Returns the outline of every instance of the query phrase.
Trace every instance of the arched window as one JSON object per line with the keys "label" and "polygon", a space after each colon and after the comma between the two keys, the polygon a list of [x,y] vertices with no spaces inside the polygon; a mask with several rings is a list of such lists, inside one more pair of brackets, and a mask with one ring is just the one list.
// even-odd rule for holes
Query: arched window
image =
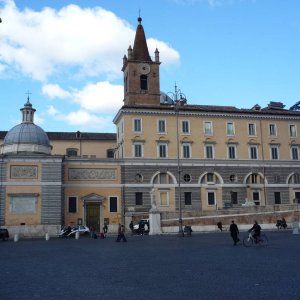
{"label": "arched window", "polygon": [[67,152],[67,156],[69,157],[73,157],[77,156],[78,152],[78,149],[70,148],[65,152]]}
{"label": "arched window", "polygon": [[141,75],[140,78],[140,86],[141,90],[148,90],[148,79],[147,75]]}
{"label": "arched window", "polygon": [[157,174],[154,179],[153,182],[155,184],[173,184],[173,180],[171,176],[167,173],[162,173],[164,172]]}

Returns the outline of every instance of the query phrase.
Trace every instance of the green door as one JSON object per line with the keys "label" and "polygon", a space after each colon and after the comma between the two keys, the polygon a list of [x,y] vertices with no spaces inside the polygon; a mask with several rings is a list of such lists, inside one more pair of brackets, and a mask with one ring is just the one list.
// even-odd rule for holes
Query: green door
{"label": "green door", "polygon": [[89,228],[92,226],[94,226],[97,232],[100,232],[100,206],[96,204],[88,204],[86,207],[86,223]]}

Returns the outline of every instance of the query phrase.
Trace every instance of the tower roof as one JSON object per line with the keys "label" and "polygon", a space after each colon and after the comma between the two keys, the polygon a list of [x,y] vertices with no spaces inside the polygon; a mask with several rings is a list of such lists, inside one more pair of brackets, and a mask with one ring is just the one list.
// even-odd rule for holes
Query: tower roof
{"label": "tower roof", "polygon": [[142,19],[143,18],[139,17],[138,20],[139,23],[137,27],[134,44],[133,49],[133,58],[134,60],[143,61],[152,61],[150,56],[149,53],[146,41],[146,39],[143,27],[141,23]]}

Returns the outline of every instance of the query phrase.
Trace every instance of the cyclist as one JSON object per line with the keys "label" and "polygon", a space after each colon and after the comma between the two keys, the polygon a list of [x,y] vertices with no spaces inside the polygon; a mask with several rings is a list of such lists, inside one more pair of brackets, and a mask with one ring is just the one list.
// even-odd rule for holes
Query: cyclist
{"label": "cyclist", "polygon": [[258,243],[260,237],[261,231],[261,226],[256,222],[258,221],[254,221],[254,224],[251,229],[248,230],[249,233],[253,231],[253,236],[255,243]]}

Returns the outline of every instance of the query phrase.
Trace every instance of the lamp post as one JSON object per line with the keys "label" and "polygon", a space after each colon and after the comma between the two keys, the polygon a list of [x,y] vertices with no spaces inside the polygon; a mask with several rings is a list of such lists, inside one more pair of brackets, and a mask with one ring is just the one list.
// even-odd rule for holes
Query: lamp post
{"label": "lamp post", "polygon": [[177,176],[178,184],[179,202],[178,206],[179,210],[179,216],[178,223],[179,227],[178,234],[179,237],[184,237],[184,233],[182,223],[182,214],[181,193],[181,178],[180,157],[180,151],[179,130],[179,112],[180,106],[185,104],[186,102],[186,98],[184,94],[178,89],[176,83],[175,84],[175,91],[173,92],[169,92],[173,99],[175,113],[176,115],[176,134],[177,154]]}

